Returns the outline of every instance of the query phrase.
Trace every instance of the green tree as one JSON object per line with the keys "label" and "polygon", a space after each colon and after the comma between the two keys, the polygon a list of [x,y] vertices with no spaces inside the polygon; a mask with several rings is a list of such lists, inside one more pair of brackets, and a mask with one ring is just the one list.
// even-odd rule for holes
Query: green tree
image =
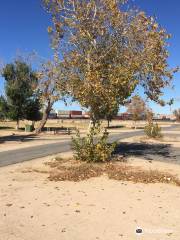
{"label": "green tree", "polygon": [[33,129],[36,121],[40,121],[42,118],[42,114],[40,110],[41,110],[41,103],[39,98],[37,97],[35,97],[31,99],[27,102],[25,113],[25,119],[30,120],[28,121],[32,121]]}
{"label": "green tree", "polygon": [[0,120],[3,120],[7,118],[8,107],[6,99],[2,96],[0,96]]}
{"label": "green tree", "polygon": [[15,120],[17,124],[16,127],[18,130],[19,126],[19,121],[25,118],[25,113],[27,113],[27,105],[32,97],[37,83],[37,76],[36,72],[34,72],[28,64],[22,61],[18,60],[17,59],[14,63],[8,64],[3,68],[2,75],[4,77],[5,81],[5,91],[7,100],[8,108],[8,117],[13,120]]}

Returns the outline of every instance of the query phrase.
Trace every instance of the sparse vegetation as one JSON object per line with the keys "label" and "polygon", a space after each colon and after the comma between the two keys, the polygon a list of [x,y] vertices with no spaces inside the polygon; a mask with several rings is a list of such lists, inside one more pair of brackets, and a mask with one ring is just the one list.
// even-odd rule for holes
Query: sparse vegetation
{"label": "sparse vegetation", "polygon": [[60,168],[59,167],[58,171],[53,171],[50,173],[49,180],[52,181],[73,181],[77,182],[79,181],[86,180],[93,177],[98,177],[102,175],[103,173],[103,169],[100,167],[89,164],[84,164],[80,165],[68,167]]}
{"label": "sparse vegetation", "polygon": [[136,129],[137,125],[136,127],[136,122],[139,120],[141,120],[145,118],[146,112],[146,106],[145,102],[140,96],[136,95],[137,96],[132,97],[131,101],[128,105],[127,103],[127,112],[131,114],[132,116],[132,118],[134,122],[134,128]]}
{"label": "sparse vegetation", "polygon": [[65,162],[55,160],[55,162],[47,163],[54,169],[50,171],[49,180],[52,181],[73,181],[77,182],[89,179],[89,178],[102,176],[103,175],[107,175],[111,179],[122,181],[130,181],[136,183],[146,183],[144,184],[153,183],[168,183],[180,186],[180,179],[173,175],[169,173],[163,172],[156,170],[144,170],[137,167],[133,167],[127,164],[116,162],[111,163],[97,164],[70,162],[70,165],[66,166]]}
{"label": "sparse vegetation", "polygon": [[144,129],[145,134],[149,137],[152,138],[158,138],[162,137],[161,131],[161,127],[158,127],[160,126],[156,123],[150,122],[148,122]]}
{"label": "sparse vegetation", "polygon": [[112,153],[115,149],[116,143],[110,144],[108,142],[108,133],[105,129],[102,134],[101,132],[99,124],[98,126],[94,127],[91,128],[89,133],[85,137],[81,137],[79,131],[77,131],[76,137],[72,137],[72,148],[74,152],[74,158],[77,160],[89,162],[105,162],[110,161]]}
{"label": "sparse vegetation", "polygon": [[176,121],[180,122],[180,109],[178,109],[174,111],[174,114],[176,118]]}

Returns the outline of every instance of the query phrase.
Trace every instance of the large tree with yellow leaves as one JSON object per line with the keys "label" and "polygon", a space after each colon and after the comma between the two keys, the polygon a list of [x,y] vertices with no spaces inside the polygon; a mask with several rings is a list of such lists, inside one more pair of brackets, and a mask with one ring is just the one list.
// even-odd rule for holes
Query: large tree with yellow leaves
{"label": "large tree with yellow leaves", "polygon": [[44,0],[45,7],[51,15],[53,24],[48,30],[52,39],[52,46],[55,50],[56,58],[63,62],[64,74],[64,79],[68,80],[68,92],[84,107],[90,109],[92,122],[95,124],[98,119],[98,114],[102,113],[105,105],[112,106],[112,109],[118,105],[124,104],[135,90],[137,86],[141,85],[144,89],[144,93],[152,100],[161,104],[163,103],[161,99],[164,87],[170,85],[171,80],[176,69],[169,69],[167,61],[168,56],[167,45],[167,41],[170,36],[157,23],[153,17],[148,17],[144,12],[126,9],[126,1],[118,0]]}

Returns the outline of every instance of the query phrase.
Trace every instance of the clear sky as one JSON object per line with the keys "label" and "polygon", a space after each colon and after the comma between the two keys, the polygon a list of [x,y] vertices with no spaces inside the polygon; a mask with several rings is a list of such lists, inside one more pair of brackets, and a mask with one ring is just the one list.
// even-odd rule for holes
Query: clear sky
{"label": "clear sky", "polygon": [[[18,51],[30,53],[28,52],[36,51],[41,56],[46,58],[51,57],[51,51],[47,31],[47,27],[50,23],[50,19],[48,15],[41,6],[41,0],[7,0],[1,1],[0,16],[0,61],[3,61],[4,63],[11,62],[16,55]],[[180,0],[132,0],[133,4],[146,12],[150,15],[156,16],[158,22],[172,34],[172,38],[170,41],[169,53],[170,51],[169,64],[171,67],[180,66],[180,13]],[[174,80],[175,90],[165,90],[165,100],[172,97],[176,98],[180,98],[180,73],[176,73]],[[155,112],[165,113],[169,113],[169,107],[162,108],[152,103],[151,104]],[[80,107],[74,103],[73,106],[66,107],[61,103],[57,103],[55,107],[60,109],[64,108],[69,109],[77,109]],[[0,77],[0,93],[3,93],[3,79]],[[180,100],[175,102],[173,108],[180,107]]]}

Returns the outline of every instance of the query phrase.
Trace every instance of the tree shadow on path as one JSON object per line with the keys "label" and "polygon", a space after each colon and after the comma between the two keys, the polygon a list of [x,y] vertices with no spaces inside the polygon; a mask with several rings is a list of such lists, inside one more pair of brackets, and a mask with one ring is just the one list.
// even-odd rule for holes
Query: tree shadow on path
{"label": "tree shadow on path", "polygon": [[34,134],[23,135],[19,134],[15,135],[17,134],[10,134],[12,135],[2,136],[0,138],[0,143],[7,142],[11,142],[15,141],[20,142],[26,142],[34,140],[38,137]]}
{"label": "tree shadow on path", "polygon": [[161,161],[161,160],[165,159],[165,161],[176,159],[176,156],[172,154],[171,144],[157,144],[139,143],[129,143],[123,142],[119,144],[118,144],[114,152],[115,154],[122,155],[125,157],[135,156],[138,157],[142,157],[147,160],[157,160]]}

